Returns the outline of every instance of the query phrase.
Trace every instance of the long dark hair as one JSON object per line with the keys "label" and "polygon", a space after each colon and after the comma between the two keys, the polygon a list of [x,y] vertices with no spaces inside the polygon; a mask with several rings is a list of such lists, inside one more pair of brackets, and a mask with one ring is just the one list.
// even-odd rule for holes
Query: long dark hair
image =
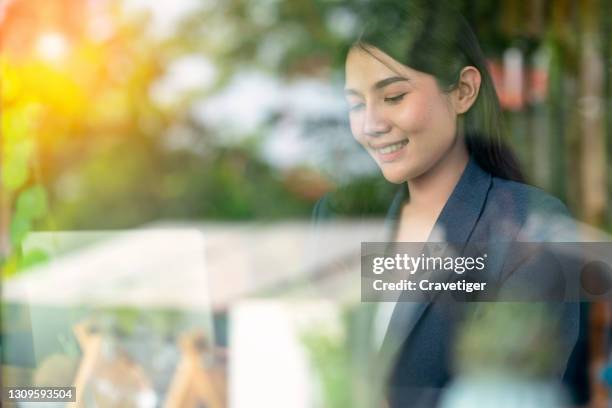
{"label": "long dark hair", "polygon": [[482,168],[497,177],[524,182],[525,180],[516,156],[504,142],[500,103],[482,51],[476,36],[465,18],[451,3],[439,1],[375,0],[363,6],[361,17],[362,28],[358,37],[351,47],[358,47],[374,56],[369,48],[376,47],[401,63],[414,69],[434,76],[442,90],[450,91],[456,86],[461,70],[466,66],[474,66],[480,73],[482,78],[478,97],[473,106],[463,116],[463,128],[466,142],[469,153]]}

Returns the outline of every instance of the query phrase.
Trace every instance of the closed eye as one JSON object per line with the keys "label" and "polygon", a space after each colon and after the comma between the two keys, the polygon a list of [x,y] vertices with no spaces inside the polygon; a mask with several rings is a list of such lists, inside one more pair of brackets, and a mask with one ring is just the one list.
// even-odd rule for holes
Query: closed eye
{"label": "closed eye", "polygon": [[406,94],[407,93],[403,93],[396,96],[384,98],[385,102],[389,102],[394,103],[401,101]]}
{"label": "closed eye", "polygon": [[355,111],[363,107],[365,105],[362,103],[357,103],[359,104],[355,104],[349,107],[349,111]]}

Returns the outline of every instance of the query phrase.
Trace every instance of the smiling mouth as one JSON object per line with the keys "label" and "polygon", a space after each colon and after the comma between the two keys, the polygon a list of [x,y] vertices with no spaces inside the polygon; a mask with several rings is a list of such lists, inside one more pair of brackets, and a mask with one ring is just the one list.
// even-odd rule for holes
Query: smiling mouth
{"label": "smiling mouth", "polygon": [[397,151],[403,148],[409,142],[407,139],[398,142],[386,145],[381,147],[377,147],[371,146],[377,153],[384,155],[392,153]]}

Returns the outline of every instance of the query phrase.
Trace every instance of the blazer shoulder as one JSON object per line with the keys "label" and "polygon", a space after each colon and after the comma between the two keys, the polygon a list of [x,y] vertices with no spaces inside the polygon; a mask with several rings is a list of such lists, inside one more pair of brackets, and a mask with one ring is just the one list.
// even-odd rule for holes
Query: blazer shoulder
{"label": "blazer shoulder", "polygon": [[563,202],[556,197],[538,187],[519,182],[492,177],[492,193],[502,199],[510,200],[515,203],[524,205],[526,211],[532,212],[537,211],[545,211],[570,215],[570,212]]}
{"label": "blazer shoulder", "polygon": [[492,189],[492,200],[496,206],[508,213],[513,213],[520,225],[520,230],[517,236],[517,240],[536,241],[564,241],[568,242],[577,240],[577,227],[571,213],[565,204],[556,197],[537,187],[522,183],[497,178],[493,178]]}

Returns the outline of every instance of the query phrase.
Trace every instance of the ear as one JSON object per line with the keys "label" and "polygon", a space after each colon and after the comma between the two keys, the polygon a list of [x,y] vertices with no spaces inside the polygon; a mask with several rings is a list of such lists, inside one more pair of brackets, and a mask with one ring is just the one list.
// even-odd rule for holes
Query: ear
{"label": "ear", "polygon": [[453,91],[453,105],[457,114],[462,114],[468,111],[477,99],[481,83],[481,74],[474,66],[465,66],[462,70],[455,88]]}

